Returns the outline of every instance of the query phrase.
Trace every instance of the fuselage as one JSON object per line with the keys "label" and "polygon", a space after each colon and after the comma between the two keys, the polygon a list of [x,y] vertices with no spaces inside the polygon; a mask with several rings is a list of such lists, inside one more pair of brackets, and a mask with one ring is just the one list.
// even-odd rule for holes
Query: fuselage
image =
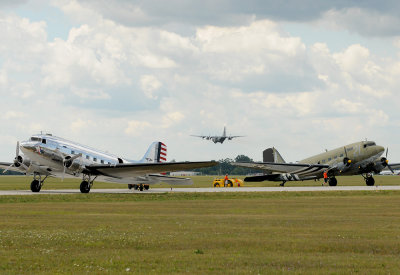
{"label": "fuselage", "polygon": [[[82,155],[74,162],[79,162],[80,167],[93,164],[107,164],[128,163],[133,161],[120,158],[112,154],[61,138],[50,135],[33,135],[27,140],[20,143],[20,149],[31,162],[29,165],[35,165],[43,167],[47,167],[47,171],[54,173],[64,171],[64,158],[67,156]],[[78,170],[73,173],[75,175],[82,172]]]}
{"label": "fuselage", "polygon": [[299,163],[316,164],[325,164],[331,166],[341,163],[345,157],[351,160],[351,164],[348,169],[340,173],[340,174],[344,175],[349,174],[353,174],[357,171],[361,171],[365,167],[381,156],[385,149],[382,146],[376,145],[376,143],[372,141],[361,141],[331,150],[325,152],[299,161]]}

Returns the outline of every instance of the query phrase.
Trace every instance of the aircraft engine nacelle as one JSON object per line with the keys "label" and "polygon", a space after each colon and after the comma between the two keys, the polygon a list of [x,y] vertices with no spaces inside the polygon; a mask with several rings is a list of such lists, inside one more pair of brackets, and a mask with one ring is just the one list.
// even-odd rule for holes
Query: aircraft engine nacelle
{"label": "aircraft engine nacelle", "polygon": [[382,171],[382,170],[388,166],[388,160],[384,157],[382,157],[382,158],[374,163],[374,172],[378,173]]}
{"label": "aircraft engine nacelle", "polygon": [[81,155],[76,155],[74,156],[67,156],[65,157],[63,162],[64,166],[70,170],[71,171],[76,172],[80,172],[82,171],[84,167],[79,159],[80,156],[81,158]]}
{"label": "aircraft engine nacelle", "polygon": [[18,168],[22,166],[23,169],[24,167],[26,171],[29,166],[30,166],[31,162],[29,158],[21,156],[22,155],[18,155],[14,160],[14,166]]}
{"label": "aircraft engine nacelle", "polygon": [[341,162],[337,164],[337,168],[340,172],[344,172],[348,170],[350,168],[351,164],[351,160],[349,158],[345,157],[342,162]]}

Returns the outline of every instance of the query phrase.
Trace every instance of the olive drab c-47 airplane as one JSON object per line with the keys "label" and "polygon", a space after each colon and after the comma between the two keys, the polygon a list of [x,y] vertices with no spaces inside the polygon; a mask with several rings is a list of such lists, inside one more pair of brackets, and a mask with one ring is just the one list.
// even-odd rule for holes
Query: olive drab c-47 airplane
{"label": "olive drab c-47 airplane", "polygon": [[213,166],[218,163],[213,161],[201,162],[166,162],[167,154],[167,148],[165,144],[161,142],[153,142],[142,159],[138,161],[129,160],[76,143],[65,139],[53,136],[49,134],[32,135],[29,140],[21,142],[17,142],[16,153],[16,157],[12,163],[0,162],[0,168],[7,170],[11,170],[21,172],[27,175],[33,175],[33,180],[31,183],[31,188],[32,192],[39,192],[46,178],[50,176],[64,178],[65,176],[82,177],[82,181],[80,185],[80,190],[83,194],[89,192],[95,180],[117,183],[122,183],[139,190],[148,189],[150,184],[162,182],[170,184],[184,185],[192,184],[191,178],[181,178],[164,175],[162,173],[173,171],[191,170],[196,168]]}
{"label": "olive drab c-47 airplane", "polygon": [[286,163],[275,148],[269,148],[263,151],[263,162],[247,163],[233,163],[231,164],[243,167],[252,168],[264,171],[263,175],[249,176],[244,179],[249,182],[270,181],[281,181],[281,187],[288,181],[297,181],[317,179],[322,178],[324,172],[327,172],[329,186],[337,186],[337,181],[336,176],[345,175],[355,175],[360,174],[365,178],[366,185],[372,186],[376,183],[371,173],[377,174],[383,170],[388,169],[393,172],[396,167],[400,166],[400,164],[389,164],[387,157],[388,149],[385,157],[380,157],[385,150],[384,147],[376,145],[374,141],[363,141],[354,143],[310,157],[296,163]]}

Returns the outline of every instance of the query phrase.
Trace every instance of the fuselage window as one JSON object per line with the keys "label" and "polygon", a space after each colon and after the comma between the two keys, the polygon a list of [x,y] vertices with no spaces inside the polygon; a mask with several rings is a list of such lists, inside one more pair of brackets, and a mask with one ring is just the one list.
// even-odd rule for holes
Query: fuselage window
{"label": "fuselage window", "polygon": [[345,155],[341,154],[340,153],[340,157],[343,157]]}
{"label": "fuselage window", "polygon": [[101,160],[101,164],[104,164],[104,160]]}
{"label": "fuselage window", "polygon": [[93,159],[94,162],[97,162],[97,158],[95,156]]}
{"label": "fuselage window", "polygon": [[325,163],[326,162],[325,158],[323,161],[322,159],[322,163]]}
{"label": "fuselage window", "polygon": [[337,156],[335,156],[334,159],[337,159]]}
{"label": "fuselage window", "polygon": [[108,164],[111,164],[111,162],[108,162]]}
{"label": "fuselage window", "polygon": [[71,150],[71,154],[75,154],[75,151],[73,150]]}
{"label": "fuselage window", "polygon": [[328,161],[331,161],[331,158],[328,158]]}
{"label": "fuselage window", "polygon": [[45,144],[46,144],[47,140],[46,142],[46,139],[42,139],[42,143]]}
{"label": "fuselage window", "polygon": [[86,159],[88,159],[89,161],[90,157],[89,155],[88,155],[86,155]]}

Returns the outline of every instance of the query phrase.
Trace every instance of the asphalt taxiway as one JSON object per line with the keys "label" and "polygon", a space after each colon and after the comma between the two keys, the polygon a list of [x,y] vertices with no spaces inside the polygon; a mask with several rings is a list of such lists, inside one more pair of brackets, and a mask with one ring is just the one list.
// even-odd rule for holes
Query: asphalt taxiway
{"label": "asphalt taxiway", "polygon": [[[337,186],[333,187],[329,186],[313,186],[311,187],[249,187],[231,188],[227,187],[219,188],[153,188],[143,191],[124,189],[92,189],[89,193],[112,194],[130,194],[135,193],[135,194],[158,193],[200,193],[237,192],[303,192],[338,191],[369,191],[392,190],[400,190],[400,186]],[[9,195],[33,195],[66,194],[76,194],[80,193],[80,189],[71,189],[49,190],[44,189],[38,193],[34,193],[29,190],[0,190],[0,196]]]}

